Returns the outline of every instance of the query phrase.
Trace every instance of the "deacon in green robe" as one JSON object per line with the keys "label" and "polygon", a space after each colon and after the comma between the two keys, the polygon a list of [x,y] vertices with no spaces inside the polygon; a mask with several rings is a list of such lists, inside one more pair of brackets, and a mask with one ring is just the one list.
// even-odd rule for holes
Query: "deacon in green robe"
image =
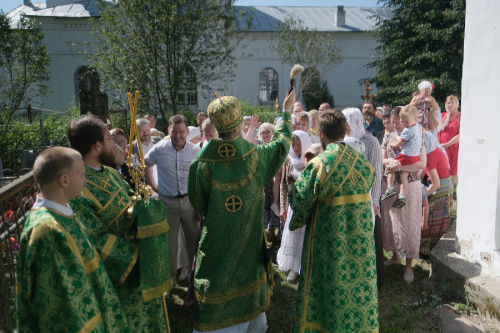
{"label": "deacon in green robe", "polygon": [[34,177],[41,190],[33,207],[28,216],[21,235],[17,264],[16,285],[16,315],[18,332],[130,332],[126,315],[119,298],[95,247],[89,240],[88,235],[80,220],[68,205],[69,200],[79,195],[85,182],[85,169],[82,157],[77,151],[64,147],[53,147],[43,151],[36,159],[33,169]]}
{"label": "deacon in green robe", "polygon": [[294,213],[289,230],[294,230],[306,225],[303,253],[302,258],[294,332],[370,333],[378,331],[378,311],[375,251],[371,211],[370,189],[374,179],[374,171],[371,165],[363,156],[341,141],[345,137],[346,127],[346,120],[341,112],[332,110],[321,113],[319,125],[324,152],[310,162],[306,167],[289,194],[289,201]]}
{"label": "deacon in green robe", "polygon": [[[205,218],[198,250],[194,277],[195,295],[195,331],[206,332],[234,326],[233,332],[263,332],[267,326],[264,312],[269,306],[272,285],[272,265],[267,254],[264,237],[263,221],[264,207],[264,188],[280,169],[289,151],[291,135],[290,112],[284,112],[283,121],[277,126],[273,139],[269,144],[257,146],[248,142],[240,137],[242,117],[239,101],[232,96],[223,96],[213,101],[208,108],[208,115],[219,133],[221,139],[212,139],[191,164],[188,182],[189,199],[196,211]],[[290,97],[287,108],[291,109],[294,101]],[[254,121],[258,122],[258,118],[254,115]]]}
{"label": "deacon in green robe", "polygon": [[119,298],[103,264],[94,246],[89,242],[81,222],[72,214],[67,215],[53,208],[42,207],[30,211],[21,237],[18,262],[16,292],[17,292],[16,315],[18,332],[130,332],[126,316]]}
{"label": "deacon in green robe", "polygon": [[133,193],[127,183],[116,170],[106,166],[113,162],[115,146],[105,125],[99,118],[92,116],[85,116],[72,121],[68,130],[68,136],[71,147],[81,151],[84,161],[87,181],[80,196],[69,203],[80,217],[106,268],[120,298],[132,332],[168,332],[168,318],[163,294],[172,287],[170,272],[166,215],[164,207],[157,199],[133,201]]}

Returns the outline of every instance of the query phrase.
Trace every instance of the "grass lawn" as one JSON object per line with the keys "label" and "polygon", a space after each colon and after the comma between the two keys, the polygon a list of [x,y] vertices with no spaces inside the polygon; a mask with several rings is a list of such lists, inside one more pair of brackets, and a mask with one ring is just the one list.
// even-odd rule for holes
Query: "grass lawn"
{"label": "grass lawn", "polygon": [[[438,284],[429,278],[430,266],[428,261],[422,260],[413,260],[415,280],[412,284],[408,284],[403,280],[404,265],[394,265],[385,268],[385,285],[379,289],[379,310],[380,332],[441,332],[439,310],[443,304],[454,302],[462,304],[465,300],[450,299],[447,292],[451,286],[444,284]],[[275,271],[274,278],[276,283],[271,300],[271,308],[266,312],[269,326],[268,333],[285,333],[292,332],[293,321],[298,283],[290,283],[286,281],[286,273],[280,271],[275,264]],[[172,333],[192,332],[193,328],[192,322],[193,318],[192,308],[183,308],[183,300],[187,289],[184,285],[173,290],[172,298],[167,301]],[[269,250],[274,259],[280,244],[274,243]],[[384,253],[387,258],[391,258],[391,252]],[[453,215],[453,220],[457,216]]]}

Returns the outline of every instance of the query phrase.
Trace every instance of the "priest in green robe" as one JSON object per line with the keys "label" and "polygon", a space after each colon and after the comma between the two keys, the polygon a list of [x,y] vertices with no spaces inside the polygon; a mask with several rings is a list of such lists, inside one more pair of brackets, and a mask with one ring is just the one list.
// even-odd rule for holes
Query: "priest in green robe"
{"label": "priest in green robe", "polygon": [[269,144],[257,146],[248,142],[241,137],[241,124],[243,119],[239,102],[235,97],[229,96],[218,97],[208,106],[208,115],[218,132],[221,139],[212,139],[203,149],[191,165],[188,180],[189,199],[196,211],[205,218],[196,259],[194,278],[195,296],[195,332],[225,332],[227,328],[232,332],[265,332],[267,328],[266,310],[270,304],[271,289],[273,285],[272,263],[267,255],[262,221],[264,212],[264,188],[280,169],[289,151],[291,137],[290,110],[293,105],[295,95],[293,91],[284,103],[283,121],[277,126],[273,139]]}
{"label": "priest in green robe", "polygon": [[33,167],[34,177],[41,190],[33,207],[28,216],[21,235],[17,265],[16,284],[16,315],[18,332],[130,332],[125,311],[96,249],[90,241],[80,220],[68,204],[69,200],[79,195],[85,181],[85,169],[81,155],[75,150],[64,147],[54,147],[45,150],[37,158]]}
{"label": "priest in green robe", "polygon": [[113,162],[115,145],[109,132],[101,120],[93,116],[85,116],[72,121],[68,129],[68,138],[71,146],[82,154],[85,165],[87,181],[80,196],[70,202],[89,234],[89,237],[95,244],[101,259],[105,266],[120,298],[127,316],[130,327],[133,332],[168,332],[168,318],[163,294],[172,287],[170,272],[166,215],[163,204],[157,200],[134,200],[130,187],[116,170],[106,166]]}
{"label": "priest in green robe", "polygon": [[346,120],[341,112],[332,110],[321,113],[319,126],[322,144],[325,151],[308,164],[289,194],[289,201],[294,213],[289,230],[294,230],[306,225],[306,229],[303,249],[294,332],[303,332],[367,333],[378,332],[378,315],[377,282],[375,251],[371,210],[370,189],[374,179],[374,169],[364,157],[342,141],[346,133]]}

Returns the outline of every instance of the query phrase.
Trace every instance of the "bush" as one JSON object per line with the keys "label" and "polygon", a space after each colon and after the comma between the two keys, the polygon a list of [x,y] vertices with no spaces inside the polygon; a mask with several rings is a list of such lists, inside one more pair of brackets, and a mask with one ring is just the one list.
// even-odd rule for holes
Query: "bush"
{"label": "bush", "polygon": [[333,109],[335,105],[333,96],[329,90],[327,82],[319,77],[319,75],[313,75],[307,84],[304,88],[303,93],[303,99],[307,110],[319,109],[319,106],[323,103],[329,103]]}
{"label": "bush", "polygon": [[259,117],[259,122],[263,123],[264,122],[268,122],[273,124],[275,119],[282,113],[277,114],[273,107],[269,105],[251,105],[248,100],[240,100],[243,116],[250,116],[256,113]]}
{"label": "bush", "polygon": [[2,148],[0,156],[2,159],[4,169],[12,169],[16,175],[21,168],[23,151],[32,149],[36,157],[45,146],[68,146],[66,132],[71,119],[79,116],[79,110],[76,108],[72,108],[69,113],[61,115],[59,114],[52,114],[47,117],[43,117],[43,133],[40,127],[40,117],[34,117],[32,124],[28,124],[26,121],[18,119],[13,121],[4,141],[0,143]]}

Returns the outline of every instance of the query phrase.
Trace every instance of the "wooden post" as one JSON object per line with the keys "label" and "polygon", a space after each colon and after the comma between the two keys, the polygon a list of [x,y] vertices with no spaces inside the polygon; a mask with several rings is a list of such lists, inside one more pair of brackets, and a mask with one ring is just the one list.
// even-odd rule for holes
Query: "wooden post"
{"label": "wooden post", "polygon": [[32,124],[32,110],[31,105],[28,105],[27,109],[28,123],[31,124]]}

